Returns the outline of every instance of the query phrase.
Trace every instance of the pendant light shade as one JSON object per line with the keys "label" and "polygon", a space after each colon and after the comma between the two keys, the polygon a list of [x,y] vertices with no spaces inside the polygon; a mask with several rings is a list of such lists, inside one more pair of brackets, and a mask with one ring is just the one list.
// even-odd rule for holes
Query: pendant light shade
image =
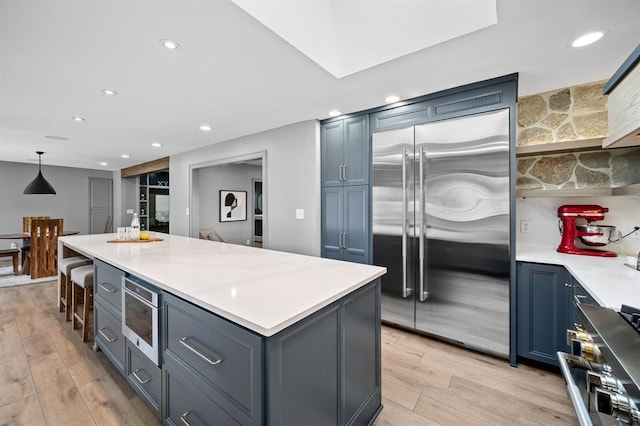
{"label": "pendant light shade", "polygon": [[38,174],[35,179],[28,184],[23,193],[24,194],[35,194],[52,195],[56,195],[56,192],[52,186],[43,176],[41,170],[41,155],[45,152],[36,151],[39,157],[39,169]]}

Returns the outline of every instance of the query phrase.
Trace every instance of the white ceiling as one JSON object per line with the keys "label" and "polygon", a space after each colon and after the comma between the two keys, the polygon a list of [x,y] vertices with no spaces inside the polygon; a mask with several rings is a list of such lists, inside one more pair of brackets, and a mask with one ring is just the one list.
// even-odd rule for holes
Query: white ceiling
{"label": "white ceiling", "polygon": [[[46,151],[42,164],[113,170],[299,121],[327,118],[327,111],[336,108],[346,113],[383,105],[385,97],[394,93],[405,99],[518,71],[520,96],[609,78],[640,41],[640,3],[636,0],[498,0],[494,13],[498,23],[491,25],[491,1],[481,0],[486,12],[458,13],[454,21],[441,27],[457,29],[444,35],[439,31],[417,29],[418,22],[433,23],[433,16],[422,0],[334,0],[324,7],[333,7],[334,20],[315,17],[319,0],[298,0],[296,10],[312,21],[299,20],[298,30],[320,31],[326,25],[335,50],[324,53],[325,62],[293,37],[288,43],[271,30],[229,0],[0,0],[0,161],[37,162],[36,150]],[[603,41],[578,49],[568,47],[573,38],[597,27],[609,29]],[[170,52],[160,46],[159,39],[178,40],[182,49]],[[272,1],[273,10],[292,12],[290,0]],[[387,39],[401,46],[396,50],[375,47]],[[351,62],[355,46],[361,46],[369,53]],[[459,5],[462,0],[433,2],[435,10],[442,10],[442,4]],[[120,95],[108,98],[99,91],[108,87]],[[348,19],[335,19],[335,12],[349,9]],[[316,34],[307,36],[307,44],[321,43]],[[206,123],[214,126],[211,132],[200,132],[199,126]],[[370,20],[374,16],[385,18],[382,28]],[[67,141],[51,140],[44,136],[67,136]],[[394,4],[394,13],[381,13],[388,4]],[[471,25],[466,35],[459,27],[461,22]],[[384,37],[369,36],[374,27]],[[151,148],[152,141],[163,143],[163,148]],[[72,121],[73,116],[85,117],[84,123]],[[402,44],[401,33],[414,42]],[[350,45],[340,53],[341,39]],[[125,152],[132,156],[128,161],[119,157]],[[248,9],[249,0],[236,0]],[[445,12],[436,19],[445,23]],[[354,12],[360,9],[362,20]]]}

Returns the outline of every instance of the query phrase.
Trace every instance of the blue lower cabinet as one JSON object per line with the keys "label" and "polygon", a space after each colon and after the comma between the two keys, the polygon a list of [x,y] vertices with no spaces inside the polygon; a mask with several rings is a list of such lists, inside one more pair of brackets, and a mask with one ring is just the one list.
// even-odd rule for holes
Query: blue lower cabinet
{"label": "blue lower cabinet", "polygon": [[376,280],[272,336],[266,337],[258,335],[172,295],[163,294],[163,346],[164,420],[167,424],[264,425],[280,426],[313,424],[319,426],[370,424],[381,409],[380,281]]}
{"label": "blue lower cabinet", "polygon": [[557,366],[556,351],[568,352],[570,348],[567,344],[566,333],[568,328],[573,328],[573,320],[574,316],[572,307],[573,295],[573,278],[563,266],[520,262],[517,265],[517,353],[519,357]]}
{"label": "blue lower cabinet", "polygon": [[127,340],[126,345],[127,362],[126,363],[126,378],[130,385],[131,385],[159,419],[161,418],[162,382],[162,376],[161,369],[144,354],[133,344]]}

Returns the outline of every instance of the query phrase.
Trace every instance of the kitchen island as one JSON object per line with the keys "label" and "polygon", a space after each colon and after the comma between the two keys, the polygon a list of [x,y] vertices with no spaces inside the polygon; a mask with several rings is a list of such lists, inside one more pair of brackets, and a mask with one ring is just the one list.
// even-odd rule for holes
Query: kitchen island
{"label": "kitchen island", "polygon": [[[383,268],[171,235],[157,234],[164,241],[143,243],[107,243],[116,238],[114,233],[59,238],[59,251],[64,258],[78,253],[95,260],[95,342],[165,423],[202,422],[220,424],[366,424],[373,420],[381,408],[380,381],[380,286],[378,278],[387,271]],[[160,319],[160,366],[146,359],[129,340],[121,337],[123,307],[118,298],[122,276],[159,288],[162,300]]]}

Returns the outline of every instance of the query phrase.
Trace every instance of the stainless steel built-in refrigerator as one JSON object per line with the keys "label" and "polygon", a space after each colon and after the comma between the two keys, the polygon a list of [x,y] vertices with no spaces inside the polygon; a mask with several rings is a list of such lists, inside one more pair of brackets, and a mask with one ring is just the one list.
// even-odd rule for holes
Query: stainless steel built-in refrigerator
{"label": "stainless steel built-in refrigerator", "polygon": [[509,170],[510,156],[509,109],[496,111],[375,133],[372,139],[372,174],[373,264],[387,267],[388,271],[382,278],[382,317],[384,321],[410,327],[486,352],[508,357],[509,351],[510,195]]}

